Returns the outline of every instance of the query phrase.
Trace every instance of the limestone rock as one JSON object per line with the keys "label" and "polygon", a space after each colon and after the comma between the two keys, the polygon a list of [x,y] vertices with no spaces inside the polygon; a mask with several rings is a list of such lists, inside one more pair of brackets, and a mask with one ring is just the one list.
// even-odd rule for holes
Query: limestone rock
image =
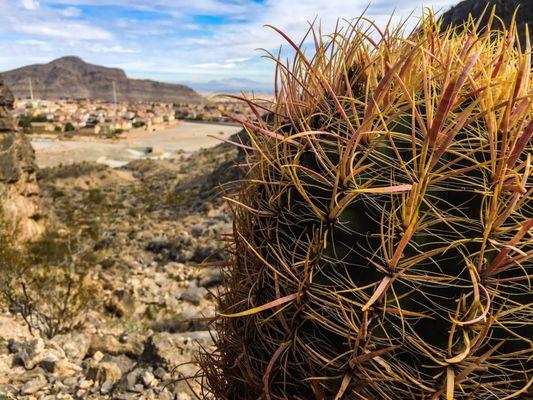
{"label": "limestone rock", "polygon": [[205,298],[207,291],[204,287],[198,287],[195,283],[191,283],[187,289],[181,295],[181,299],[189,302],[193,304],[198,305],[201,301],[201,300]]}
{"label": "limestone rock", "polygon": [[143,372],[140,378],[146,387],[155,386],[154,383],[157,383],[157,381],[154,376],[152,372],[149,370],[147,370]]}
{"label": "limestone rock", "polygon": [[114,384],[119,381],[122,377],[122,372],[119,366],[112,362],[101,362],[103,363],[98,363],[90,367],[87,375],[87,379],[97,382],[102,385],[107,382]]}
{"label": "limestone rock", "polygon": [[46,387],[48,383],[44,375],[37,375],[35,378],[25,383],[21,389],[21,394],[25,395],[29,395],[34,394],[38,392]]}
{"label": "limestone rock", "polygon": [[181,364],[190,360],[192,354],[197,350],[197,343],[201,343],[204,347],[210,345],[212,341],[208,331],[199,331],[197,332],[191,332],[176,334],[172,334],[165,332],[156,333],[148,338],[142,358],[147,363],[152,365],[161,366],[169,370],[175,368]]}
{"label": "limestone rock", "polygon": [[44,211],[39,187],[36,176],[37,168],[35,162],[35,154],[30,142],[24,134],[18,130],[10,113],[13,105],[13,96],[0,78],[0,197],[2,210],[8,220],[12,225],[18,238],[24,241],[37,239],[44,231]]}
{"label": "limestone rock", "polygon": [[81,372],[81,368],[77,364],[72,363],[68,360],[63,352],[56,349],[47,349],[44,353],[42,359],[38,365],[45,371],[56,376],[64,377],[69,376],[75,375],[77,373]]}
{"label": "limestone rock", "polygon": [[124,343],[120,342],[117,338],[111,335],[93,335],[91,339],[89,350],[89,354],[92,355],[98,352],[111,355],[116,356],[123,354],[135,354],[136,350],[131,343]]}
{"label": "limestone rock", "polygon": [[82,379],[78,384],[78,388],[82,390],[85,390],[90,388],[94,385],[94,381],[89,379]]}
{"label": "limestone rock", "polygon": [[83,360],[86,356],[88,352],[90,343],[90,338],[85,334],[77,332],[67,333],[69,334],[59,335],[53,338],[53,342],[57,344],[62,349],[69,360],[75,362],[79,362]]}
{"label": "limestone rock", "polygon": [[28,341],[11,339],[8,346],[10,351],[13,355],[14,364],[24,366],[28,370],[32,369],[43,360],[45,350],[44,341],[40,338]]}
{"label": "limestone rock", "polygon": [[11,372],[11,369],[13,361],[12,356],[6,355],[0,355],[0,385],[4,385],[8,383],[10,379],[7,379],[8,373]]}
{"label": "limestone rock", "polygon": [[128,372],[132,370],[135,365],[135,361],[131,359],[125,355],[113,356],[108,355],[104,355],[102,359],[102,363],[110,363],[114,364],[118,367],[121,372],[121,375],[127,374]]}

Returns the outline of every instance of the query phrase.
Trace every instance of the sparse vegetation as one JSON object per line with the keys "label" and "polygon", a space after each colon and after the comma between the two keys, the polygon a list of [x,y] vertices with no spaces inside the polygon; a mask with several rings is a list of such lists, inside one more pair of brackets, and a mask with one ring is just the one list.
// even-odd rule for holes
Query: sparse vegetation
{"label": "sparse vegetation", "polygon": [[94,261],[89,250],[81,245],[81,239],[74,240],[70,237],[64,237],[55,233],[49,233],[36,242],[24,245],[16,244],[13,240],[9,229],[5,224],[0,229],[0,301],[6,304],[12,313],[19,314],[24,320],[31,332],[37,332],[46,337],[51,338],[58,334],[70,331],[80,325],[85,312],[94,307],[97,291],[95,284],[86,278]]}
{"label": "sparse vegetation", "polygon": [[41,123],[44,122],[48,122],[48,119],[44,116],[34,116],[31,114],[24,114],[19,117],[18,122],[18,126],[23,129],[24,133],[31,133],[32,129],[32,123],[35,122]]}

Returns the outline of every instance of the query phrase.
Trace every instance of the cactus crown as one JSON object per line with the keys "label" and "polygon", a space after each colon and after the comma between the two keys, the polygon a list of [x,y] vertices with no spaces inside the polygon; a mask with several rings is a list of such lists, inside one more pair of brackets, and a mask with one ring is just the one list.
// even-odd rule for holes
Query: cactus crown
{"label": "cactus crown", "polygon": [[[380,29],[362,16],[326,37],[311,28],[308,33],[315,43],[312,59],[280,30],[296,53],[288,64],[273,56],[276,66],[276,94],[267,116],[243,121],[249,143],[240,145],[247,154],[246,177],[239,193],[230,202],[235,221],[226,291],[221,294],[215,351],[203,357],[205,388],[221,399],[491,399],[523,398],[532,389],[533,329],[532,260],[533,250],[532,159],[533,109],[530,47],[521,50],[514,24],[502,30],[490,29],[493,13],[483,30],[472,19],[462,29],[441,31],[440,21],[429,11],[409,35],[402,35],[401,27]],[[261,106],[244,98],[256,112]]]}

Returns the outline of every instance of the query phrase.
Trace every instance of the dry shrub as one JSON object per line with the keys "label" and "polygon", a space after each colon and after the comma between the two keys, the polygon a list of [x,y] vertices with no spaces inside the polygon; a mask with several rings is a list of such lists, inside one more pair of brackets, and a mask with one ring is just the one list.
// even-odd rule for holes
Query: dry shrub
{"label": "dry shrub", "polygon": [[6,304],[11,312],[21,316],[32,333],[36,332],[50,339],[58,334],[67,332],[80,326],[87,310],[95,306],[98,288],[89,275],[90,269],[95,263],[90,251],[82,246],[80,241],[51,232],[47,233],[36,242],[24,244],[16,243],[12,240],[13,236],[8,227],[4,224],[0,229],[0,301]]}

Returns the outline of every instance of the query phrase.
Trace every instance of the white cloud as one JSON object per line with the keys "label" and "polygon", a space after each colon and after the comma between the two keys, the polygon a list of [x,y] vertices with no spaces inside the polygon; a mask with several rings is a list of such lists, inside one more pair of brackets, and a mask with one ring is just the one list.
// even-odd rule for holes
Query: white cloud
{"label": "white cloud", "polygon": [[195,68],[196,68],[204,70],[209,70],[228,69],[233,69],[237,67],[237,63],[226,63],[228,62],[222,63],[212,62],[210,63],[206,63],[194,64],[190,67]]}
{"label": "white cloud", "polygon": [[38,0],[21,0],[22,7],[28,10],[34,10],[39,8],[40,6],[40,4]]}
{"label": "white cloud", "polygon": [[105,53],[126,54],[131,54],[138,53],[141,51],[133,49],[124,47],[120,45],[107,45],[98,43],[96,44],[86,46],[89,50],[95,53]]}
{"label": "white cloud", "polygon": [[176,17],[198,13],[202,13],[208,15],[244,15],[247,11],[250,5],[250,0],[244,0],[227,1],[223,0],[196,0],[194,1],[186,0],[94,0],[54,0],[53,2],[57,4],[76,6],[88,5],[95,6],[117,6],[129,9],[145,10],[169,13]]}
{"label": "white cloud", "polygon": [[[325,33],[332,31],[338,20],[342,18],[352,19],[361,15],[367,6],[367,0],[346,2],[346,0],[268,0],[263,4],[258,5],[251,13],[251,18],[244,24],[232,24],[221,27],[215,34],[213,45],[235,54],[228,56],[237,58],[244,57],[258,47],[274,49],[284,42],[282,38],[272,30],[263,28],[263,25],[271,24],[279,28],[297,41],[304,35],[309,26],[309,22],[317,18]],[[422,6],[423,2],[418,0],[380,2],[379,7],[369,7],[366,16],[380,24],[386,23],[392,11],[396,12],[394,20],[398,21],[414,10],[416,15]],[[432,1],[433,5],[439,7],[454,4],[456,0]],[[415,22],[413,18],[411,25]]]}
{"label": "white cloud", "polygon": [[61,15],[68,18],[73,18],[78,17],[82,15],[82,11],[78,8],[74,7],[71,6],[66,8],[61,11]]}
{"label": "white cloud", "polygon": [[[360,16],[368,5],[368,0],[356,0],[348,2],[344,0],[267,0],[263,3],[250,3],[246,11],[246,21],[226,24],[214,29],[210,38],[191,38],[182,42],[182,47],[176,49],[177,59],[194,60],[196,67],[201,68],[203,72],[209,71],[214,73],[218,71],[222,73],[226,70],[236,69],[234,64],[239,63],[238,73],[244,75],[254,73],[249,69],[260,68],[263,74],[271,74],[272,63],[258,61],[261,54],[255,50],[261,48],[276,50],[281,45],[288,47],[283,38],[271,29],[264,28],[264,24],[271,24],[281,29],[297,42],[302,38],[309,26],[309,22],[317,18],[325,34],[333,30],[338,20],[343,18],[352,19]],[[387,22],[392,12],[396,23],[405,18],[412,12],[414,16],[419,15],[424,4],[432,7],[437,11],[444,9],[456,3],[456,0],[438,0],[432,1],[412,0],[378,0],[369,6],[366,16],[382,25]],[[164,61],[160,68],[166,67],[170,70],[176,69]],[[413,17],[406,26],[411,27],[416,23],[416,17]],[[193,43],[197,47],[189,48]],[[215,60],[227,60],[222,63]],[[313,41],[311,36],[309,42]]]}
{"label": "white cloud", "polygon": [[35,48],[39,48],[39,49],[48,51],[52,48],[48,42],[41,40],[36,40],[28,39],[26,40],[19,40],[15,43],[20,46],[29,46]]}
{"label": "white cloud", "polygon": [[228,63],[240,63],[248,61],[252,58],[250,57],[242,57],[240,58],[234,58],[225,60],[227,64]]}
{"label": "white cloud", "polygon": [[40,22],[28,23],[20,23],[13,26],[13,30],[19,33],[56,38],[76,40],[102,40],[107,41],[112,39],[113,35],[107,31],[87,24],[81,23],[64,22],[60,23],[39,21]]}
{"label": "white cloud", "polygon": [[[0,0],[0,32],[11,34],[19,34],[19,39],[38,40],[47,40],[51,46],[60,44],[54,43],[54,39],[67,39],[70,41],[81,41],[85,40],[98,41],[109,41],[115,38],[109,30],[92,24],[88,21],[74,21],[69,18],[81,15],[81,11],[74,7],[70,7],[59,9],[49,6],[48,0],[20,0],[14,5],[12,0]],[[5,40],[0,43],[5,44]],[[39,12],[35,12],[38,8]]]}
{"label": "white cloud", "polygon": [[[66,54],[76,54],[98,64],[120,67],[137,76],[162,77],[167,80],[204,79],[239,77],[267,80],[271,78],[273,64],[262,59],[256,49],[263,48],[275,51],[285,41],[278,34],[262,25],[272,24],[280,28],[296,41],[301,39],[308,27],[308,21],[320,18],[324,33],[329,33],[339,18],[353,18],[359,16],[371,1],[366,15],[381,25],[387,20],[391,12],[395,11],[395,21],[410,14],[419,15],[423,4],[431,6],[436,10],[445,9],[459,0],[266,0],[262,3],[249,0],[42,0],[21,0],[15,8],[11,0],[0,0],[0,33],[19,33],[19,39],[45,41],[49,47],[27,44],[23,51],[0,39],[4,51],[0,66],[0,70],[14,63],[9,57],[20,60],[25,52],[36,58],[48,60]],[[84,6],[107,6],[123,7],[124,13],[119,16],[100,13],[96,16],[81,12]],[[202,24],[199,15],[217,17],[223,22],[218,24]],[[141,11],[151,11],[157,18],[139,18]],[[39,13],[31,12],[39,6]]]}

